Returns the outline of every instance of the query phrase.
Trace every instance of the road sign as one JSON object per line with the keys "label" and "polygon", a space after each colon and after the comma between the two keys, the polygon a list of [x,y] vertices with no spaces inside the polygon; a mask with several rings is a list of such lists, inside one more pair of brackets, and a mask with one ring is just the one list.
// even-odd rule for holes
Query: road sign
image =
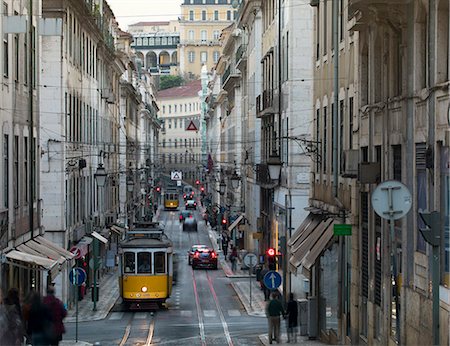
{"label": "road sign", "polygon": [[339,236],[347,236],[352,235],[352,225],[346,224],[334,224],[334,227],[333,232],[334,230],[334,235]]}
{"label": "road sign", "polygon": [[182,179],[182,172],[176,171],[172,171],[171,174],[171,180],[177,180],[181,181]]}
{"label": "road sign", "polygon": [[392,180],[393,181],[386,181],[378,185],[372,194],[371,199],[373,208],[378,215],[383,218],[396,220],[401,218],[407,214],[411,208],[412,204],[412,198],[411,194],[406,186],[400,182]]}
{"label": "road sign", "polygon": [[84,269],[77,267],[76,267],[72,269],[69,274],[69,279],[72,284],[77,286],[81,286],[86,280],[87,275]]}
{"label": "road sign", "polygon": [[181,180],[177,180],[177,186],[180,187],[182,186],[182,184]]}
{"label": "road sign", "polygon": [[267,288],[272,290],[276,289],[281,285],[282,281],[281,275],[278,272],[274,271],[268,271],[265,275],[263,280],[264,284]]}
{"label": "road sign", "polygon": [[252,268],[257,265],[257,257],[255,254],[251,253],[248,253],[244,256],[243,261],[244,263],[247,267]]}
{"label": "road sign", "polygon": [[191,120],[189,124],[186,128],[186,131],[198,131],[198,128],[195,124],[193,120]]}
{"label": "road sign", "polygon": [[82,257],[81,254],[81,249],[77,247],[76,248],[75,246],[71,248],[70,251],[72,253],[75,255],[75,259],[80,259]]}

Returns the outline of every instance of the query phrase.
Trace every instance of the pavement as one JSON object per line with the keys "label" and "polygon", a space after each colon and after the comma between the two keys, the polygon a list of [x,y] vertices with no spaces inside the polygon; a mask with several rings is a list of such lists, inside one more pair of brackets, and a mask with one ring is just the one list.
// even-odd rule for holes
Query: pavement
{"label": "pavement", "polygon": [[[84,299],[78,302],[78,321],[81,322],[95,321],[104,319],[114,305],[119,296],[119,290],[117,273],[117,269],[114,269],[104,275],[99,282],[99,301],[97,302],[96,311],[93,311],[93,303],[91,300],[91,290],[85,295]],[[64,322],[76,322],[76,309],[75,306],[69,310]]]}

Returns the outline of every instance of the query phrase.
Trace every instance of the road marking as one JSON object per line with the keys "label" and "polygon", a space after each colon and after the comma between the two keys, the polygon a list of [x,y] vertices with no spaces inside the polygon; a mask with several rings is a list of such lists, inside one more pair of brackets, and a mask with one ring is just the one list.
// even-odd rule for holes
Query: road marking
{"label": "road marking", "polygon": [[204,310],[203,312],[205,317],[216,317],[216,311],[214,310]]}
{"label": "road marking", "polygon": [[153,333],[154,335],[155,320],[156,319],[152,318],[149,327],[149,331],[147,339],[145,346],[150,346],[152,343]]}
{"label": "road marking", "polygon": [[241,316],[241,314],[239,310],[228,310],[228,315],[231,317],[237,317]]}
{"label": "road marking", "polygon": [[181,310],[180,313],[181,316],[186,317],[192,317],[192,311],[188,310]]}
{"label": "road marking", "polygon": [[124,314],[124,312],[115,312],[111,313],[111,314],[109,318],[109,320],[121,320]]}
{"label": "road marking", "polygon": [[233,342],[230,335],[226,321],[221,308],[218,300],[217,295],[213,286],[211,279],[209,275],[207,275],[207,279],[210,290],[212,293],[216,306],[218,312],[221,320],[225,335],[229,346],[233,346]]}
{"label": "road marking", "polygon": [[134,319],[139,320],[146,319],[147,317],[147,313],[143,312],[138,312],[134,314]]}
{"label": "road marking", "polygon": [[193,286],[196,303],[197,308],[198,322],[200,331],[200,335],[202,344],[202,346],[206,346],[205,333],[203,320],[201,310],[198,294],[197,290],[197,286],[195,278],[193,269],[191,269]]}

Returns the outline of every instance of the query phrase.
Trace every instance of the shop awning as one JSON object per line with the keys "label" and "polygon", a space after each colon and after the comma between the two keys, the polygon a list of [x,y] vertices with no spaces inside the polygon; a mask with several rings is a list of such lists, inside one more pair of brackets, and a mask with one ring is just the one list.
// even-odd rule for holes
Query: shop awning
{"label": "shop awning", "polygon": [[242,214],[228,227],[228,231],[231,232],[241,221],[244,217],[244,215]]}
{"label": "shop awning", "polygon": [[5,255],[7,259],[14,260],[27,263],[33,265],[37,266],[39,270],[50,271],[53,278],[59,272],[59,266],[57,261],[39,256],[16,250],[12,250]]}
{"label": "shop awning", "polygon": [[291,246],[291,251],[290,264],[296,268],[302,266],[309,270],[317,258],[331,239],[333,235],[333,219],[310,214],[302,224],[303,228],[299,228],[294,234],[288,244]]}
{"label": "shop awning", "polygon": [[108,240],[100,234],[98,232],[94,231],[91,233],[91,237],[92,236],[100,241],[105,244],[108,243]]}
{"label": "shop awning", "polygon": [[121,235],[125,233],[125,228],[115,225],[113,225],[110,227],[111,231],[112,231],[121,236]]}
{"label": "shop awning", "polygon": [[62,264],[67,260],[55,251],[48,247],[44,246],[33,240],[30,240],[25,243],[17,247],[20,251],[33,255],[35,255],[50,259],[59,262],[57,263]]}
{"label": "shop awning", "polygon": [[69,251],[56,244],[49,240],[41,236],[37,236],[34,240],[42,245],[46,246],[52,249],[58,253],[67,260],[69,260],[73,259],[75,255]]}

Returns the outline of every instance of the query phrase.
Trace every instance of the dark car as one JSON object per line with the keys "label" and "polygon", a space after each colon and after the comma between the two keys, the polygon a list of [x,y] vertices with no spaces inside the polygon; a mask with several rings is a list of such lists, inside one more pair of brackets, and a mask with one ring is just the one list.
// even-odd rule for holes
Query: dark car
{"label": "dark car", "polygon": [[184,222],[187,218],[193,218],[193,216],[192,212],[187,210],[184,210],[180,212],[179,218],[180,222]]}
{"label": "dark car", "polygon": [[198,244],[196,245],[192,245],[191,249],[188,252],[188,264],[190,265],[192,264],[192,260],[194,256],[196,251],[199,249],[206,248],[206,249],[209,248],[205,245]]}
{"label": "dark car", "polygon": [[196,210],[197,206],[197,203],[193,200],[187,200],[185,205],[185,209],[192,209]]}
{"label": "dark car", "polygon": [[214,250],[210,248],[198,248],[195,252],[192,259],[192,268],[194,269],[203,267],[206,268],[211,268],[216,270],[218,267],[218,257]]}
{"label": "dark car", "polygon": [[192,218],[187,218],[183,223],[183,231],[193,231],[197,232],[197,223],[194,217],[190,217]]}

